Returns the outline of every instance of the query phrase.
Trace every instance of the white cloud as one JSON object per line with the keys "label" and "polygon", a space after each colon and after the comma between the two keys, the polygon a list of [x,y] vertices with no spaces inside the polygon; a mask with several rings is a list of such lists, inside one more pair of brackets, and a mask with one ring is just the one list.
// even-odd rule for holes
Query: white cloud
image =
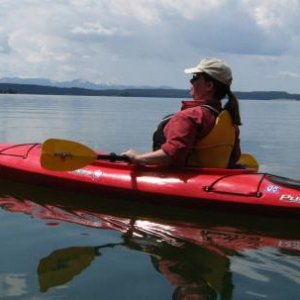
{"label": "white cloud", "polygon": [[48,35],[28,33],[29,32],[21,30],[13,33],[10,37],[9,42],[9,46],[21,55],[30,62],[44,62],[49,60],[51,61],[56,60],[60,62],[67,60],[70,56],[70,54],[66,53],[63,48],[63,41],[61,38]]}
{"label": "white cloud", "polygon": [[88,36],[89,35],[93,35],[103,37],[108,36],[106,37],[119,36],[123,36],[130,35],[130,33],[122,29],[116,27],[112,27],[108,28],[109,27],[105,27],[99,22],[86,22],[83,24],[75,27],[71,29],[71,33],[80,35],[84,35]]}
{"label": "white cloud", "polygon": [[284,28],[293,27],[296,21],[299,17],[300,4],[298,0],[243,0],[246,9],[249,9],[258,25],[267,30],[270,31],[274,30],[276,28]]}
{"label": "white cloud", "polygon": [[165,9],[167,11],[171,10],[171,13],[176,14],[182,17],[190,20],[194,20],[206,14],[215,9],[219,9],[223,6],[221,5],[227,1],[217,0],[191,0],[187,2],[188,1],[176,0],[162,0],[160,3]]}
{"label": "white cloud", "polygon": [[298,73],[287,71],[281,71],[279,72],[273,76],[269,76],[272,78],[276,78],[277,77],[283,79],[298,79],[299,81],[300,77],[300,73]]}

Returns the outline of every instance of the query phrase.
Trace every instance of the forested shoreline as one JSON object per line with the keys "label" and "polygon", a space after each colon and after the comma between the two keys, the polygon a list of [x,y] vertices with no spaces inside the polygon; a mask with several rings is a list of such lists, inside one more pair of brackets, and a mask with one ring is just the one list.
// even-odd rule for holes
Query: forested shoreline
{"label": "forested shoreline", "polygon": [[[89,96],[112,96],[135,97],[149,97],[172,98],[189,98],[189,91],[184,89],[160,88],[145,88],[111,89],[88,89],[75,87],[67,88],[59,87],[27,84],[0,83],[0,93],[5,94],[28,94],[51,95],[66,95]],[[235,91],[236,96],[240,99],[257,100],[274,100],[278,99],[295,100],[300,100],[300,94],[293,94],[282,91],[253,91],[249,92]]]}

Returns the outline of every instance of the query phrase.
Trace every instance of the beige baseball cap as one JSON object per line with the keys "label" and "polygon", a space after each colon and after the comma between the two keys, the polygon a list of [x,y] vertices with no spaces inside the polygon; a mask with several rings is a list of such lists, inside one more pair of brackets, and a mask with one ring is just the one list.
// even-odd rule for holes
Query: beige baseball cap
{"label": "beige baseball cap", "polygon": [[205,58],[200,61],[200,63],[195,67],[189,68],[184,70],[185,73],[190,74],[201,73],[203,72],[209,75],[213,78],[229,86],[231,85],[232,79],[232,73],[230,68],[225,62],[220,59],[214,58]]}

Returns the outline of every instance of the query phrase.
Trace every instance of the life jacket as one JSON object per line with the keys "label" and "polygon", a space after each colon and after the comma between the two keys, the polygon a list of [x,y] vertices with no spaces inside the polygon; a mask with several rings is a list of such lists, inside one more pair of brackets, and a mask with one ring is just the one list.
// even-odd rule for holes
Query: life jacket
{"label": "life jacket", "polygon": [[211,131],[204,137],[200,140],[196,142],[191,154],[189,155],[187,165],[192,166],[212,168],[227,168],[229,164],[230,159],[234,145],[236,136],[236,132],[231,116],[227,110],[224,110],[217,116],[215,124]]}
{"label": "life jacket", "polygon": [[[207,135],[196,142],[188,158],[187,163],[188,166],[206,167],[213,168],[227,168],[229,163],[232,151],[234,146],[236,135],[234,126],[230,115],[227,110],[223,110],[217,117],[214,126]],[[166,141],[163,131],[165,126],[174,114],[170,114],[163,118],[153,135],[153,151],[160,149],[162,144]],[[217,112],[213,107],[212,110],[215,114]],[[211,108],[206,105],[206,107]]]}

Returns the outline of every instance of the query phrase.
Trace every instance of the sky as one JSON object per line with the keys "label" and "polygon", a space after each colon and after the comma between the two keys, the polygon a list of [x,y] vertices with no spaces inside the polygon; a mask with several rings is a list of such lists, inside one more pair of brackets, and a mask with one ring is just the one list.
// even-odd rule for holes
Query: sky
{"label": "sky", "polygon": [[182,71],[186,68],[196,66],[203,57],[215,57],[223,59],[231,66],[233,74],[232,90],[237,91],[270,90],[300,93],[300,0],[134,0],[0,0],[0,77],[44,78],[56,81],[67,81],[79,79],[96,83],[144,86],[168,86],[176,88],[189,88],[189,76]]}

